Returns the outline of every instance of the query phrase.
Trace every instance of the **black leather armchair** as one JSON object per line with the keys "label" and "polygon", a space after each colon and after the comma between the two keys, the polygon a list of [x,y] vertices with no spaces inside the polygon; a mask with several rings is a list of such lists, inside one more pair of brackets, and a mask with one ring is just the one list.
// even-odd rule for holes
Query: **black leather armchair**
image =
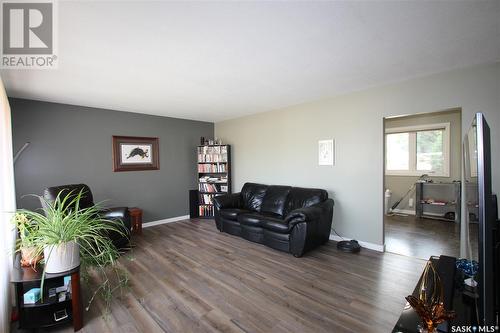
{"label": "black leather armchair", "polygon": [[325,190],[282,186],[270,186],[252,183],[246,183],[240,192],[221,196],[214,197],[215,211],[215,220],[218,230],[242,237],[251,241],[264,244],[275,249],[291,253],[296,257],[300,257],[306,252],[328,241],[332,224],[334,201],[328,198],[328,194]]}
{"label": "black leather armchair", "polygon": [[[105,209],[100,212],[102,217],[109,220],[120,221],[123,223],[123,231],[125,235],[115,232],[110,232],[109,236],[115,246],[119,249],[128,246],[130,239],[131,221],[128,209],[127,207],[114,207]],[[51,202],[55,201],[58,195],[66,196],[67,192],[76,197],[83,189],[83,193],[80,199],[79,204],[81,208],[87,208],[95,205],[93,199],[92,193],[89,187],[84,184],[71,184],[69,185],[65,185],[45,188],[43,192],[43,198],[48,201]],[[42,207],[44,206],[44,202],[42,200]]]}

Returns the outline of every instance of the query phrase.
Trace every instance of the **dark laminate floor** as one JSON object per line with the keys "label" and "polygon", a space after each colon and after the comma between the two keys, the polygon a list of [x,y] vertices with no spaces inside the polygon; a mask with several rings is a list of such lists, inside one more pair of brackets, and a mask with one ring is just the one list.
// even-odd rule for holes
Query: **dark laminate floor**
{"label": "dark laminate floor", "polygon": [[[104,319],[100,314],[102,305],[97,302],[85,316],[83,332],[311,332],[389,332],[398,318],[405,302],[404,298],[414,287],[423,268],[424,261],[393,254],[362,250],[360,254],[349,254],[338,252],[333,241],[299,258],[217,231],[212,220],[189,220],[145,229],[143,235],[135,239],[137,245],[131,253],[121,258],[120,262],[130,275],[130,292],[113,301],[110,317]],[[62,327],[57,332],[72,332],[71,327]]]}
{"label": "dark laminate floor", "polygon": [[[460,225],[456,223],[446,221],[427,219],[419,219],[414,216],[399,216],[385,216],[385,241],[386,251],[390,252],[423,259],[427,259],[433,255],[446,255],[459,257],[460,251]],[[477,224],[471,224],[470,232],[471,236],[472,248],[477,248]]]}

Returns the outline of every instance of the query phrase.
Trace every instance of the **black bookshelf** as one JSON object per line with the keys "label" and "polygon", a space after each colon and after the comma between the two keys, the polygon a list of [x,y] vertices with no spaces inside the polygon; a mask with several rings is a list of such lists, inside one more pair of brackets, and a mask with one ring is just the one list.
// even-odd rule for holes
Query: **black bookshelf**
{"label": "black bookshelf", "polygon": [[215,210],[212,199],[216,196],[231,193],[231,149],[230,145],[201,145],[197,147],[198,188],[195,195],[190,196],[191,200],[195,200],[190,206],[195,208],[190,210],[191,217],[208,218],[213,218]]}

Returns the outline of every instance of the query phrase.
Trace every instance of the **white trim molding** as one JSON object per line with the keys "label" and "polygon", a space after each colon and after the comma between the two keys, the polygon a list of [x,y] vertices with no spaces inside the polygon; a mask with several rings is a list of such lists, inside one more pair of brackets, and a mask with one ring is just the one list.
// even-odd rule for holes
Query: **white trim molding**
{"label": "white trim molding", "polygon": [[451,123],[448,122],[444,123],[436,123],[432,124],[418,125],[399,127],[392,127],[386,128],[385,133],[398,133],[413,132],[429,130],[444,129],[450,129],[450,124]]}
{"label": "white trim molding", "polygon": [[[368,242],[360,241],[358,241],[359,245],[364,248],[377,251],[380,252],[385,252],[385,245],[381,245]],[[331,233],[329,239],[334,241],[351,240],[351,238],[342,237],[342,238],[336,235],[332,234]]]}
{"label": "white trim molding", "polygon": [[165,219],[154,221],[143,223],[142,227],[145,228],[159,225],[164,224],[176,222],[190,219],[190,217],[189,215],[185,215],[183,216],[179,216]]}
{"label": "white trim molding", "polygon": [[[191,216],[187,215],[179,216],[160,220],[143,223],[143,228],[155,226],[163,224],[172,223],[184,220],[189,220]],[[385,246],[377,244],[361,241],[358,242],[364,248],[381,252],[385,252]],[[341,238],[338,236],[330,234],[329,239],[335,241],[348,240],[352,240],[349,238]]]}
{"label": "white trim molding", "polygon": [[11,219],[16,209],[13,158],[12,133],[11,112],[6,93],[0,77],[0,199],[0,296],[0,331],[5,332],[10,332],[11,313],[12,305],[10,276],[13,260],[12,256],[17,231],[12,227]]}

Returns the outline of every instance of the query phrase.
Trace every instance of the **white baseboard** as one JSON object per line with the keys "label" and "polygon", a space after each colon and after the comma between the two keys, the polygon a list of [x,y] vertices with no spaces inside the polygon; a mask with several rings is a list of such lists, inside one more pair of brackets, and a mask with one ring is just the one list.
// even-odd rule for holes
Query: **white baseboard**
{"label": "white baseboard", "polygon": [[[360,241],[358,241],[359,245],[364,248],[374,250],[380,252],[384,252],[385,250],[385,246],[368,242]],[[342,238],[336,235],[331,234],[329,238],[331,240],[338,241],[347,240],[351,240],[351,238],[342,237],[344,238]]]}
{"label": "white baseboard", "polygon": [[[143,223],[142,227],[145,228],[163,224],[171,223],[189,219],[191,217],[188,215],[183,215],[185,216],[181,216],[164,219],[160,220]],[[374,250],[379,252],[383,252],[386,250],[385,249],[384,245],[380,245],[368,242],[360,241],[358,241],[361,246],[368,249]],[[336,235],[330,235],[329,239],[332,240],[336,241],[347,240],[352,240],[349,238],[344,237],[343,239]]]}
{"label": "white baseboard", "polygon": [[189,215],[185,215],[183,216],[179,216],[165,219],[154,221],[143,223],[142,227],[145,228],[163,224],[176,222],[179,221],[189,219],[190,217]]}

